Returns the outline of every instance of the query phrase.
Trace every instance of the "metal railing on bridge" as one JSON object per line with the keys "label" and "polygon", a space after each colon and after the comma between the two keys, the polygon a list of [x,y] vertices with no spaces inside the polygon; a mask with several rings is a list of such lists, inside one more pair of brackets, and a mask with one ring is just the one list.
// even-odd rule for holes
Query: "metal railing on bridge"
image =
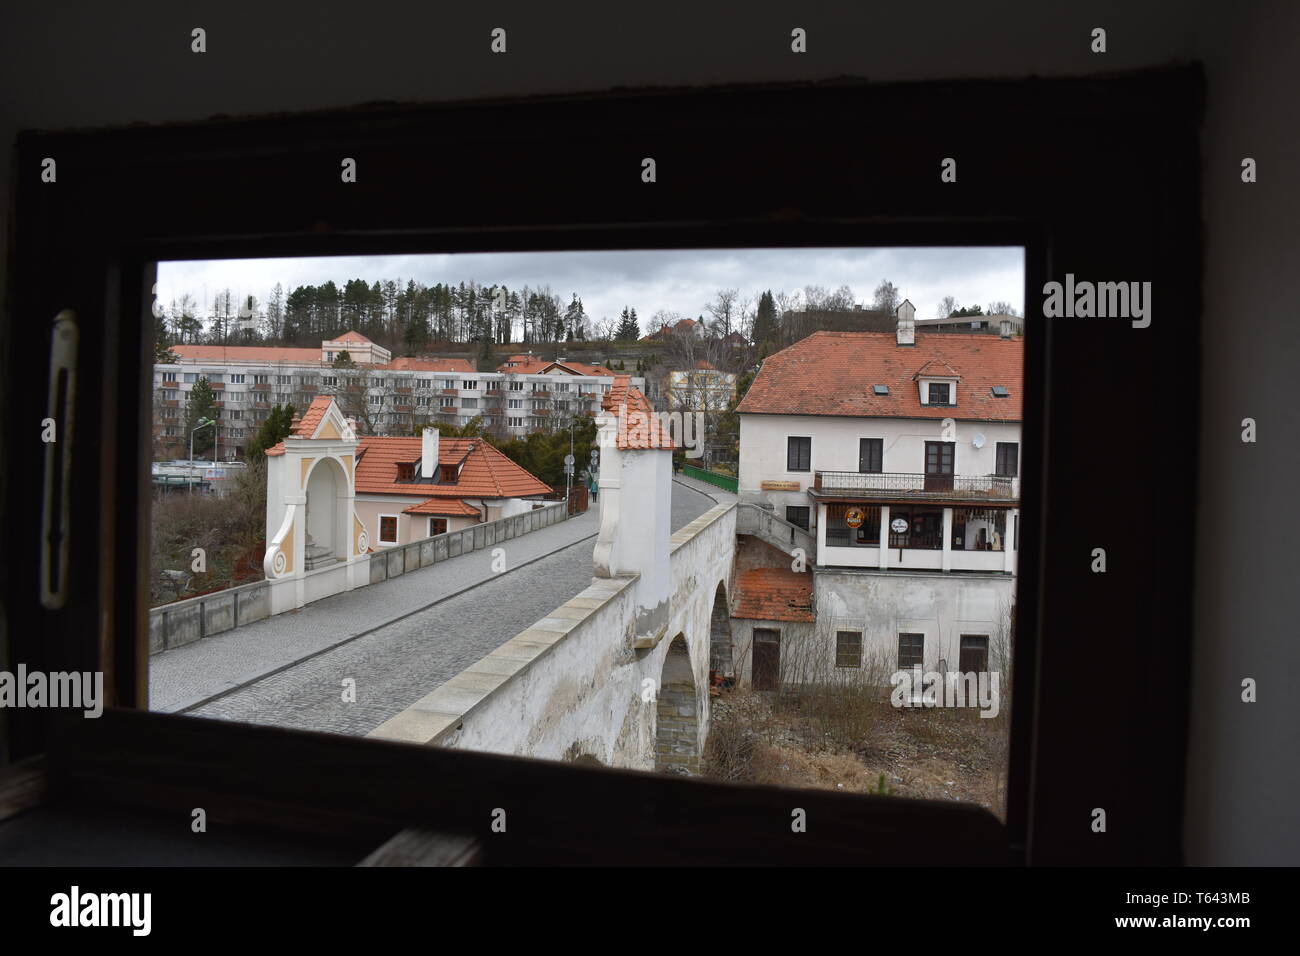
{"label": "metal railing on bridge", "polygon": [[710,471],[685,463],[682,468],[682,474],[713,485],[734,494],[738,494],[738,479],[733,476],[725,475]]}

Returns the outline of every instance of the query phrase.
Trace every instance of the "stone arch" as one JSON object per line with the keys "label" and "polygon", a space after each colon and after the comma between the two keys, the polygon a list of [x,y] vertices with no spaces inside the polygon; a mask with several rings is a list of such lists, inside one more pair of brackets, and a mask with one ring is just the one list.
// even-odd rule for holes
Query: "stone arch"
{"label": "stone arch", "polygon": [[351,524],[348,512],[349,488],[347,475],[339,461],[327,455],[313,464],[305,486],[305,570],[348,559]]}
{"label": "stone arch", "polygon": [[656,728],[655,769],[659,771],[690,774],[699,773],[699,702],[689,648],[684,634],[679,633],[670,644],[664,659],[656,701]]}
{"label": "stone arch", "polygon": [[710,676],[729,677],[734,675],[732,638],[728,599],[725,582],[719,581],[715,591],[710,619],[709,662]]}

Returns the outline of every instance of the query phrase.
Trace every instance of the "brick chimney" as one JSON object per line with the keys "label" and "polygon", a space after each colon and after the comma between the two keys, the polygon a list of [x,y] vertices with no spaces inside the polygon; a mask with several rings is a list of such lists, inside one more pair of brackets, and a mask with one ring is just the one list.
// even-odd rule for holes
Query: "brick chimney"
{"label": "brick chimney", "polygon": [[425,427],[422,432],[421,476],[426,479],[435,477],[437,472],[439,456],[439,444],[440,432],[434,427]]}
{"label": "brick chimney", "polygon": [[1013,324],[1009,318],[1002,318],[999,324],[999,333],[1001,338],[1006,339],[1011,339],[1013,332]]}
{"label": "brick chimney", "polygon": [[901,347],[910,347],[915,345],[915,308],[906,298],[897,308],[896,313],[897,317],[896,340],[897,345]]}

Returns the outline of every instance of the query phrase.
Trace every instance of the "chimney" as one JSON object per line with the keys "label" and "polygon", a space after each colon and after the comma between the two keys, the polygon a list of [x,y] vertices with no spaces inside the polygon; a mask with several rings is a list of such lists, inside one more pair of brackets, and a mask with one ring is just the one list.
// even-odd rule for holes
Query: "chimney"
{"label": "chimney", "polygon": [[897,316],[896,341],[897,345],[901,347],[915,346],[915,327],[914,320],[915,310],[910,301],[905,299],[897,308],[896,312]]}
{"label": "chimney", "polygon": [[1011,320],[1007,318],[1002,318],[999,324],[999,333],[1001,338],[1006,339],[1010,339],[1012,336],[1012,324]]}
{"label": "chimney", "polygon": [[424,427],[422,434],[421,477],[427,479],[435,477],[437,472],[439,453],[439,431],[432,427]]}

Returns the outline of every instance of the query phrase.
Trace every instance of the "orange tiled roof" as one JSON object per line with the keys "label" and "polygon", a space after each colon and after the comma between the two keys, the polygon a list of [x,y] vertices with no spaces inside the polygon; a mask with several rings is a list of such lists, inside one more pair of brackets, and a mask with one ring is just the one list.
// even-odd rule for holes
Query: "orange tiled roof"
{"label": "orange tiled roof", "polygon": [[334,400],[329,396],[318,396],[311,403],[300,419],[298,419],[292,430],[293,435],[304,438],[311,438]]}
{"label": "orange tiled roof", "polygon": [[575,375],[594,376],[614,376],[615,372],[603,366],[571,361],[562,362],[540,359],[534,356],[511,356],[508,363],[498,366],[497,371],[521,374],[542,374],[554,369],[565,371]]}
{"label": "orange tiled roof", "polygon": [[[820,331],[767,358],[738,410],[743,413],[873,417],[945,418],[1016,422],[1022,420],[1023,339],[960,333],[915,333],[915,347],[898,347],[894,332],[842,332]],[[914,378],[923,367],[935,368],[939,362],[961,380],[956,387],[956,406],[922,406]],[[1011,394],[1005,398],[992,397],[992,386],[1005,386]],[[889,395],[874,395],[873,385],[888,385]]]}
{"label": "orange tiled roof", "polygon": [[616,445],[619,449],[630,450],[665,449],[670,451],[676,448],[671,436],[654,413],[648,401],[640,391],[630,385],[630,375],[615,375],[614,382],[602,403],[602,408],[618,415],[618,429]]}
{"label": "orange tiled roof", "polygon": [[451,498],[437,498],[431,497],[420,503],[404,510],[405,514],[462,517],[473,517],[477,522],[483,519],[479,510],[457,499]]}
{"label": "orange tiled roof", "polygon": [[474,372],[475,368],[468,360],[457,358],[446,358],[420,359],[405,357],[392,360],[385,364],[375,367],[380,369],[422,371],[439,372]]}
{"label": "orange tiled roof", "polygon": [[718,371],[718,369],[711,363],[707,360],[701,359],[694,364],[693,368],[699,370],[709,370]]}
{"label": "orange tiled roof", "polygon": [[399,463],[419,462],[422,454],[422,439],[418,437],[366,437],[360,438],[356,468],[356,489],[357,493],[409,495],[422,498],[500,498],[525,497],[553,493],[550,487],[481,438],[439,438],[439,465],[463,464],[455,484],[397,483]]}
{"label": "orange tiled roof", "polygon": [[365,344],[373,344],[372,340],[359,333],[354,330],[349,330],[335,339],[327,340],[331,344],[342,342],[357,342]]}
{"label": "orange tiled roof", "polygon": [[811,608],[812,594],[812,579],[810,574],[797,572],[786,568],[756,568],[740,572],[737,577],[736,594],[732,618],[801,622],[811,622],[815,619]]}
{"label": "orange tiled roof", "polygon": [[180,344],[171,346],[170,350],[186,361],[241,362],[299,362],[309,364],[322,364],[322,354],[320,348],[286,348],[253,346],[187,345]]}

